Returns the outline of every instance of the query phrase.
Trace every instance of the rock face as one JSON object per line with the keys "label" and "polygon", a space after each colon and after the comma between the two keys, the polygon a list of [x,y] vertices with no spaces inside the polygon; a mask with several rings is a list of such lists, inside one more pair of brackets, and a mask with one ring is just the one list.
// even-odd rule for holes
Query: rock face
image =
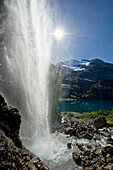
{"label": "rock face", "polygon": [[8,137],[5,134],[1,129],[0,131],[0,165],[1,169],[13,169],[17,170],[22,169],[41,170],[46,170],[50,169],[48,168],[42,163],[40,159],[31,153],[29,152],[25,149],[16,147],[12,140]]}
{"label": "rock face", "polygon": [[1,128],[5,133],[8,137],[12,139],[16,146],[21,147],[22,147],[22,145],[21,141],[19,137],[19,133],[21,121],[21,117],[18,110],[17,109],[7,105],[7,103],[6,103],[4,98],[0,95],[0,126]]}
{"label": "rock face", "polygon": [[19,133],[21,121],[21,117],[18,110],[17,109],[7,105],[7,104],[5,101],[5,100],[1,94],[0,96],[0,168],[3,169],[16,169],[14,170],[22,169],[45,170],[49,170],[49,168],[41,162],[41,160],[36,156],[27,150],[22,146],[22,143],[19,136]]}

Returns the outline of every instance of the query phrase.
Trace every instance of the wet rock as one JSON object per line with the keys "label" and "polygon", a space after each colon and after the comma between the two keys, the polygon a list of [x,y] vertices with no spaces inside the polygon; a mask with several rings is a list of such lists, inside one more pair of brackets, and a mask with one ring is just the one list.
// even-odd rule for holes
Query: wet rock
{"label": "wet rock", "polygon": [[105,137],[108,138],[110,138],[112,136],[107,132],[102,131],[100,134]]}
{"label": "wet rock", "polygon": [[103,148],[103,152],[105,155],[110,154],[112,157],[113,155],[113,145],[109,145]]}
{"label": "wet rock", "polygon": [[79,143],[76,143],[76,144],[81,151],[84,151],[83,145]]}
{"label": "wet rock", "polygon": [[88,144],[85,146],[89,149],[92,149],[92,146]]}
{"label": "wet rock", "polygon": [[73,158],[77,165],[81,165],[81,161],[82,161],[80,157],[80,153],[78,152],[74,152],[73,154]]}
{"label": "wet rock", "polygon": [[71,143],[67,143],[67,148],[70,149],[72,148],[72,144]]}
{"label": "wet rock", "polygon": [[92,139],[93,137],[92,133],[87,132],[83,134],[82,137],[83,138],[88,139]]}
{"label": "wet rock", "polygon": [[110,136],[107,140],[107,143],[113,145],[113,140]]}
{"label": "wet rock", "polygon": [[113,165],[108,165],[104,167],[104,170],[113,170]]}
{"label": "wet rock", "polygon": [[111,169],[113,165],[113,147],[112,145],[108,145],[108,146],[92,149],[84,150],[83,152],[79,153],[77,152],[73,153],[73,158],[76,164],[77,164],[83,167],[83,169],[104,169],[105,166],[105,170],[108,166]]}
{"label": "wet rock", "polygon": [[71,134],[73,132],[73,128],[69,127],[65,128],[64,129],[65,134]]}

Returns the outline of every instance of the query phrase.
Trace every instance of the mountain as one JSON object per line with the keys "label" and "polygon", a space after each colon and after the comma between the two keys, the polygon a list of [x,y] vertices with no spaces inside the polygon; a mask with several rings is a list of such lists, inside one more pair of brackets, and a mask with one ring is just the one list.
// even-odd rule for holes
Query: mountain
{"label": "mountain", "polygon": [[82,59],[84,60],[77,60],[71,59],[73,60],[70,60],[63,62],[58,63],[56,66],[60,68],[63,67],[61,68],[65,67],[69,68],[75,71],[82,70],[83,70],[89,65],[90,61],[91,60]]}
{"label": "mountain", "polygon": [[113,64],[111,63],[107,63],[99,59],[87,60],[83,60],[85,59],[81,60],[70,60],[65,62],[61,62],[57,64],[57,66],[60,71],[64,76],[64,78],[62,84],[62,88],[61,92],[60,97],[66,99],[68,98],[73,99],[113,99]]}

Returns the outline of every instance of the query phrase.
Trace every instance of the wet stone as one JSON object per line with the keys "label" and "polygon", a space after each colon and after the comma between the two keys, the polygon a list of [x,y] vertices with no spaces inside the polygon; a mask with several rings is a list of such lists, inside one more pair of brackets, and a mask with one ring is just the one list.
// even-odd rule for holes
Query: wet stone
{"label": "wet stone", "polygon": [[72,148],[72,144],[71,143],[67,143],[67,148],[70,149]]}

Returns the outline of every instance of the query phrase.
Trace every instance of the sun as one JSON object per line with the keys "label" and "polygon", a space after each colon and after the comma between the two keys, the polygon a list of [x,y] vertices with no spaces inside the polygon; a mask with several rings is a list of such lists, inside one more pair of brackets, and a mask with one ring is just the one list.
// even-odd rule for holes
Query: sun
{"label": "sun", "polygon": [[58,29],[57,28],[53,34],[56,39],[59,40],[63,39],[65,34],[63,31],[64,30]]}

